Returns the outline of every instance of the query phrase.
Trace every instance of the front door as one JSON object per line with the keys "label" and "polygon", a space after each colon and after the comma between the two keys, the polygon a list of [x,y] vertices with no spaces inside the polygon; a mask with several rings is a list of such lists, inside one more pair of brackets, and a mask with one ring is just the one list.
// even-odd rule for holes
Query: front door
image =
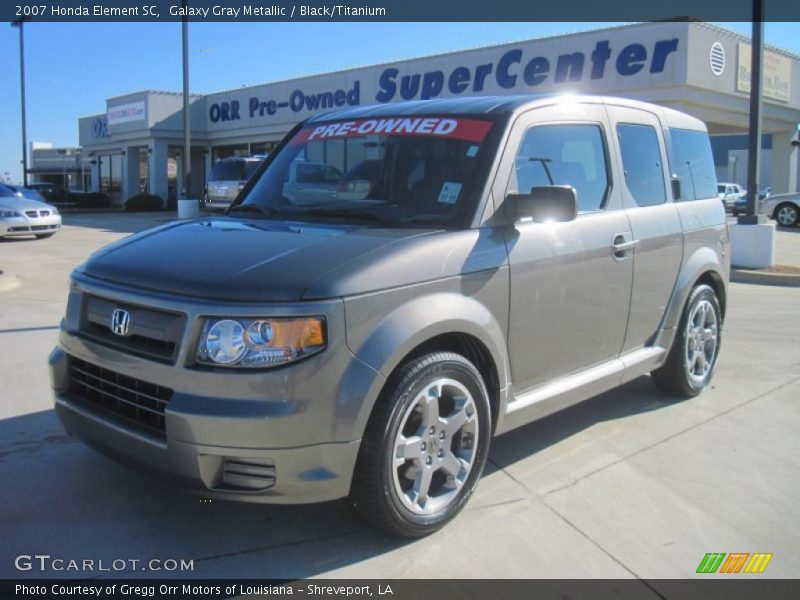
{"label": "front door", "polygon": [[528,192],[532,186],[569,184],[576,189],[579,208],[577,220],[561,223],[520,222],[506,230],[511,274],[509,348],[513,380],[518,393],[617,357],[623,344],[630,300],[633,264],[629,244],[632,233],[610,170],[608,124],[604,106],[597,104],[578,104],[537,109],[517,120],[510,144],[514,157],[505,193]]}

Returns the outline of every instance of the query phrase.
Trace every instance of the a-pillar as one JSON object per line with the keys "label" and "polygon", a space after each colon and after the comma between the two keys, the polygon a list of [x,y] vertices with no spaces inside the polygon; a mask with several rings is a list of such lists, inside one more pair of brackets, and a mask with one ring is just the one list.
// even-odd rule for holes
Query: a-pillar
{"label": "a-pillar", "polygon": [[795,131],[772,133],[772,151],[771,186],[773,194],[798,191],[798,154],[800,154],[800,148],[792,145],[791,141],[795,135]]}

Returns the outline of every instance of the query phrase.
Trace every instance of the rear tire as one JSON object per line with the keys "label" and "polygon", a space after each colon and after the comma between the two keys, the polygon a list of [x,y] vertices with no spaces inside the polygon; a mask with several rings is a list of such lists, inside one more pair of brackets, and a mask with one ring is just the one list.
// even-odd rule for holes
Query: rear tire
{"label": "rear tire", "polygon": [[462,510],[477,484],[487,459],[491,434],[491,413],[487,390],[479,371],[465,357],[449,352],[438,352],[410,360],[391,377],[374,408],[361,444],[350,496],[350,503],[359,515],[372,526],[401,537],[414,538],[425,536],[441,528]]}
{"label": "rear tire", "polygon": [[777,206],[774,212],[774,217],[778,224],[785,227],[793,227],[797,225],[800,217],[800,212],[795,204],[786,202]]}
{"label": "rear tire", "polygon": [[722,328],[722,315],[718,299],[713,287],[703,284],[695,287],[687,300],[675,338],[666,361],[662,366],[651,373],[654,384],[662,391],[670,396],[686,398],[697,396],[709,385],[715,370],[720,347]]}

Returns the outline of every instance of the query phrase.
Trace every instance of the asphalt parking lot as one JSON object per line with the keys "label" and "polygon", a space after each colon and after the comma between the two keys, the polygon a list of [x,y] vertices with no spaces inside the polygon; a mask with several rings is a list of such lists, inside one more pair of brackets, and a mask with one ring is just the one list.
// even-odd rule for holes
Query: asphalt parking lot
{"label": "asphalt parking lot", "polygon": [[[698,398],[673,404],[655,390],[647,377],[494,440],[488,468],[466,511],[444,530],[426,539],[404,543],[364,527],[341,503],[291,507],[207,502],[150,480],[103,457],[66,435],[52,412],[46,359],[56,340],[70,270],[100,246],[157,223],[159,215],[65,216],[65,229],[49,240],[0,241],[0,269],[18,276],[20,286],[0,293],[0,394],[0,577],[42,577],[41,573],[15,571],[14,558],[21,554],[46,554],[67,559],[193,558],[193,577],[548,578],[690,578],[706,552],[766,552],[775,555],[762,577],[797,577],[800,572],[800,346],[797,326],[800,288],[731,284],[719,367],[712,388]],[[779,232],[779,258],[800,256],[800,230]],[[47,572],[47,576],[73,576],[77,574]]]}

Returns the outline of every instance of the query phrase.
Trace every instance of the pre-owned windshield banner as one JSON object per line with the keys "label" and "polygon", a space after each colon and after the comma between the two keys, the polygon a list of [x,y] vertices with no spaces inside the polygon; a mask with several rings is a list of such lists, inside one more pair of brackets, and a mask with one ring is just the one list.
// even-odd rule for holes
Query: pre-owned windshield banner
{"label": "pre-owned windshield banner", "polygon": [[307,142],[358,137],[368,135],[415,136],[424,136],[457,139],[477,143],[482,142],[492,125],[491,121],[462,118],[425,117],[388,117],[313,124],[303,128],[292,140],[293,145]]}
{"label": "pre-owned windshield banner", "polygon": [[[118,0],[53,0],[49,2],[6,0],[0,3],[0,21],[13,21],[21,19],[36,21],[177,21],[185,19],[192,21],[337,21],[344,22],[485,21],[518,21],[540,22],[544,21],[621,22],[666,20],[731,21],[752,21],[753,0],[671,0],[667,2],[643,2],[639,0],[568,0],[564,2],[552,2],[548,0],[505,0],[499,3],[480,0],[359,0],[352,2],[322,1],[303,4],[284,0],[262,3],[245,0]],[[800,2],[789,0],[765,0],[764,21],[800,21]],[[534,27],[530,35],[537,35]]]}

